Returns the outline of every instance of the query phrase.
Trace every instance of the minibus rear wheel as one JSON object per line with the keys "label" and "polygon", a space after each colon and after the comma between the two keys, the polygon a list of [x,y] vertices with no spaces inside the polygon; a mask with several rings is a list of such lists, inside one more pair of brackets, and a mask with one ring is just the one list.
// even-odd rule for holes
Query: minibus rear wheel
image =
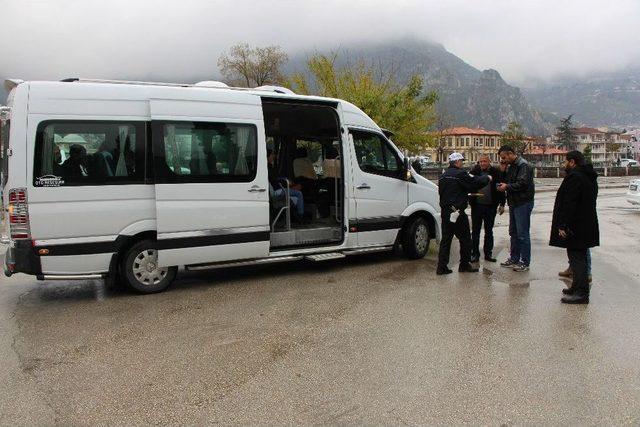
{"label": "minibus rear wheel", "polygon": [[128,286],[135,292],[145,294],[160,292],[166,289],[174,279],[177,273],[177,267],[159,267],[157,263],[157,242],[150,240],[142,240],[131,247],[127,252],[123,259],[122,270]]}
{"label": "minibus rear wheel", "polygon": [[402,243],[403,252],[409,259],[417,259],[422,258],[427,254],[430,242],[430,236],[427,221],[422,217],[418,216],[411,220],[411,222],[405,227]]}

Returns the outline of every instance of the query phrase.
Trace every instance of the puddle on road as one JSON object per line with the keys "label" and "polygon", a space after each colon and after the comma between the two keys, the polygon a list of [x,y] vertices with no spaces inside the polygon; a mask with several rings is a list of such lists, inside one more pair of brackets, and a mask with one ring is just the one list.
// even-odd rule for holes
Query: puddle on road
{"label": "puddle on road", "polygon": [[520,282],[518,283],[508,283],[509,287],[514,288],[527,288],[530,286],[530,282]]}

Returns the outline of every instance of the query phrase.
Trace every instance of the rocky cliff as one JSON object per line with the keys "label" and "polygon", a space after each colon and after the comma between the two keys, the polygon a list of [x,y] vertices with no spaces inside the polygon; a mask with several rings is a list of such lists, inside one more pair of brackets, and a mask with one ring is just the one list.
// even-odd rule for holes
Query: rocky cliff
{"label": "rocky cliff", "polygon": [[[363,60],[367,63],[393,72],[400,81],[405,81],[413,74],[421,74],[425,84],[424,91],[436,90],[439,95],[438,107],[444,126],[464,125],[495,130],[505,129],[509,121],[517,120],[529,134],[547,134],[553,126],[544,120],[541,114],[530,106],[518,88],[508,85],[496,70],[480,71],[448,51],[440,44],[406,39],[396,41],[372,44],[342,46],[338,51],[338,66]],[[299,71],[304,68],[305,59],[315,52],[306,52],[292,55],[288,69]]]}

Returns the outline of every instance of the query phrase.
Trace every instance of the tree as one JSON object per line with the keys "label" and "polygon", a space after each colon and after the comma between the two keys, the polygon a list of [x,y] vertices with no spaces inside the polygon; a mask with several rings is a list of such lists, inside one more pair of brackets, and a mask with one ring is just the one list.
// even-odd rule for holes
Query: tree
{"label": "tree", "polygon": [[572,114],[561,120],[560,125],[556,128],[557,132],[558,141],[559,145],[568,150],[577,150],[578,143],[573,126],[571,120],[573,115]]}
{"label": "tree", "polygon": [[231,47],[228,53],[223,53],[218,60],[218,66],[226,82],[234,86],[252,87],[270,84],[280,84],[283,79],[281,71],[282,66],[287,62],[288,58],[287,54],[278,46],[258,47],[252,48],[247,43],[243,43]]}
{"label": "tree", "polygon": [[445,107],[440,107],[436,116],[434,126],[435,130],[433,133],[432,145],[436,150],[437,161],[440,168],[445,160],[444,152],[447,145],[447,138],[451,137],[454,142],[456,137],[452,136],[447,136],[446,130],[452,128],[452,120]]}
{"label": "tree", "polygon": [[521,155],[525,153],[527,148],[527,144],[526,137],[522,129],[520,124],[515,121],[510,121],[507,126],[507,130],[502,133],[501,140],[503,145],[509,145],[513,147],[517,154]]}
{"label": "tree", "polygon": [[590,146],[586,146],[584,150],[583,149],[583,154],[587,162],[588,163],[592,163],[592,149]]}
{"label": "tree", "polygon": [[288,83],[296,93],[312,94],[343,99],[356,105],[382,127],[394,132],[394,141],[399,146],[412,152],[421,152],[433,138],[427,131],[435,120],[434,105],[438,96],[433,92],[422,95],[423,85],[420,75],[413,75],[406,84],[400,84],[395,79],[395,71],[367,65],[362,61],[339,68],[336,65],[337,53],[329,55],[316,54],[307,61],[309,76],[298,73],[291,76]]}
{"label": "tree", "polygon": [[612,142],[607,145],[605,145],[605,162],[609,154],[611,154],[612,160],[612,162],[619,158],[620,156],[620,149],[622,148],[622,144],[616,142]]}

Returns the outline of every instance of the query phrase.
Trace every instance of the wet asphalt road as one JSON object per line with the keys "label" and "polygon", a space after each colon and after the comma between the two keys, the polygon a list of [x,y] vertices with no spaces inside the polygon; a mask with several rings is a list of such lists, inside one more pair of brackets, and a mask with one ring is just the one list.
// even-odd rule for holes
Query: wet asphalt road
{"label": "wet asphalt road", "polygon": [[[505,424],[545,423],[598,424],[640,423],[640,255],[640,210],[628,206],[621,189],[602,190],[599,206],[603,245],[594,251],[594,282],[590,306],[566,306],[558,303],[563,285],[556,272],[567,267],[563,251],[546,246],[554,193],[538,193],[533,222],[533,264],[530,273],[517,273],[490,264],[480,273],[436,277],[434,251],[423,261],[407,261],[398,255],[380,254],[315,265],[294,264],[198,273],[183,273],[168,292],[147,297],[105,290],[101,282],[41,283],[23,275],[0,279],[0,425],[157,424],[440,424],[444,423]],[[496,229],[499,258],[505,258],[507,214],[499,219]]]}

